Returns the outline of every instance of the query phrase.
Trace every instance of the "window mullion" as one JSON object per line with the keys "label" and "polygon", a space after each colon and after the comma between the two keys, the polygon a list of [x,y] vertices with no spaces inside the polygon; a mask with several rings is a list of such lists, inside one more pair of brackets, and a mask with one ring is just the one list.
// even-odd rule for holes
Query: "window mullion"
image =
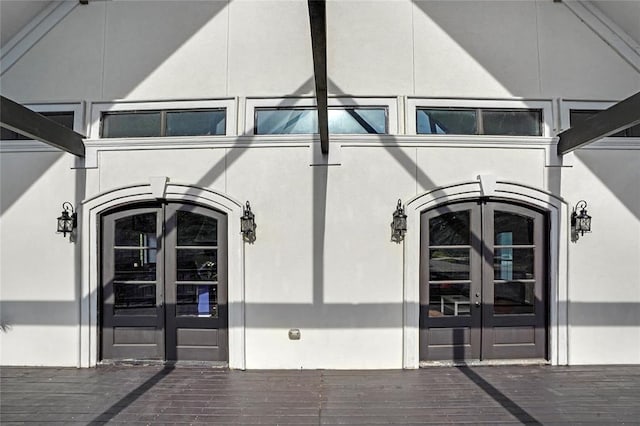
{"label": "window mullion", "polygon": [[161,128],[160,130],[160,134],[162,137],[166,136],[166,128],[167,120],[166,118],[167,112],[166,110],[162,110],[161,112],[160,110],[160,119],[161,117],[160,124]]}

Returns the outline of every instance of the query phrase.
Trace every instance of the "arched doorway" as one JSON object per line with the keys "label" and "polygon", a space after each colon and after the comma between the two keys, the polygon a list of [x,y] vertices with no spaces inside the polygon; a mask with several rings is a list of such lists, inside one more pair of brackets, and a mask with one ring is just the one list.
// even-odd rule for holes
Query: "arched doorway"
{"label": "arched doorway", "polygon": [[130,205],[111,210],[101,215],[100,254],[100,359],[104,361],[119,360],[204,361],[226,363],[229,357],[228,340],[227,216],[218,211],[193,204],[178,202],[154,202]]}
{"label": "arched doorway", "polygon": [[548,217],[543,211],[526,205],[482,199],[443,205],[425,211],[421,214],[420,257],[420,318],[419,353],[420,361],[451,360],[530,359],[548,359],[548,260],[549,246]]}

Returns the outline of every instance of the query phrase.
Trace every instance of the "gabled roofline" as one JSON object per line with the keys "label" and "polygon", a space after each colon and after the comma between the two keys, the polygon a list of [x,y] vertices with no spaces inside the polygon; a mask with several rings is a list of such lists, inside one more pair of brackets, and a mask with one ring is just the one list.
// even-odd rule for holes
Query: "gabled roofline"
{"label": "gabled roofline", "polygon": [[640,44],[636,41],[595,6],[589,1],[563,1],[562,3],[588,27],[618,54],[622,58],[633,67],[636,71],[640,72]]}
{"label": "gabled roofline", "polygon": [[63,1],[50,4],[38,14],[26,25],[10,40],[0,50],[0,75],[3,75],[42,38],[61,21],[74,9],[80,4],[76,1]]}

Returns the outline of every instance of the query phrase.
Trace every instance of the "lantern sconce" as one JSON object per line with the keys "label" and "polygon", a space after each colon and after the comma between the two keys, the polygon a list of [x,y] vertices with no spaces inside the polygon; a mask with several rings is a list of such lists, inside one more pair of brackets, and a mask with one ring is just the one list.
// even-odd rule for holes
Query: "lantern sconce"
{"label": "lantern sconce", "polygon": [[62,206],[63,210],[60,217],[57,218],[57,233],[62,233],[65,238],[67,233],[71,234],[77,226],[77,214],[74,210],[73,205],[69,202],[65,202]]}
{"label": "lantern sconce", "polygon": [[247,242],[252,243],[255,241],[256,237],[255,231],[256,227],[255,220],[255,215],[252,213],[251,208],[249,201],[247,201],[246,205],[243,209],[243,214],[241,218],[241,232],[243,236],[243,240]]}
{"label": "lantern sconce", "polygon": [[400,243],[399,242],[403,241],[405,234],[407,230],[407,216],[404,212],[404,208],[400,199],[399,199],[397,203],[397,207],[393,214],[393,221],[391,225],[392,229],[392,241]]}
{"label": "lantern sconce", "polygon": [[578,238],[578,232],[582,237],[586,233],[591,232],[591,217],[587,213],[586,206],[587,208],[587,202],[581,199],[576,205],[573,210],[571,216],[571,220],[572,240],[575,242]]}

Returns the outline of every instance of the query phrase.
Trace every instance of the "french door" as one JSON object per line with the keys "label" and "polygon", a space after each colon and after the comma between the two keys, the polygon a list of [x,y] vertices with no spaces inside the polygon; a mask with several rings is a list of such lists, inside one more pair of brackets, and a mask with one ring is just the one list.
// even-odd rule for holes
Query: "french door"
{"label": "french door", "polygon": [[226,215],[192,204],[163,203],[140,206],[111,212],[102,217],[101,252],[101,359],[106,360],[228,361],[227,298]]}
{"label": "french door", "polygon": [[465,360],[547,358],[547,284],[546,259],[547,253],[546,218],[543,213],[523,206],[494,201],[479,201],[446,205],[423,213],[421,219],[420,338],[420,360]]}

